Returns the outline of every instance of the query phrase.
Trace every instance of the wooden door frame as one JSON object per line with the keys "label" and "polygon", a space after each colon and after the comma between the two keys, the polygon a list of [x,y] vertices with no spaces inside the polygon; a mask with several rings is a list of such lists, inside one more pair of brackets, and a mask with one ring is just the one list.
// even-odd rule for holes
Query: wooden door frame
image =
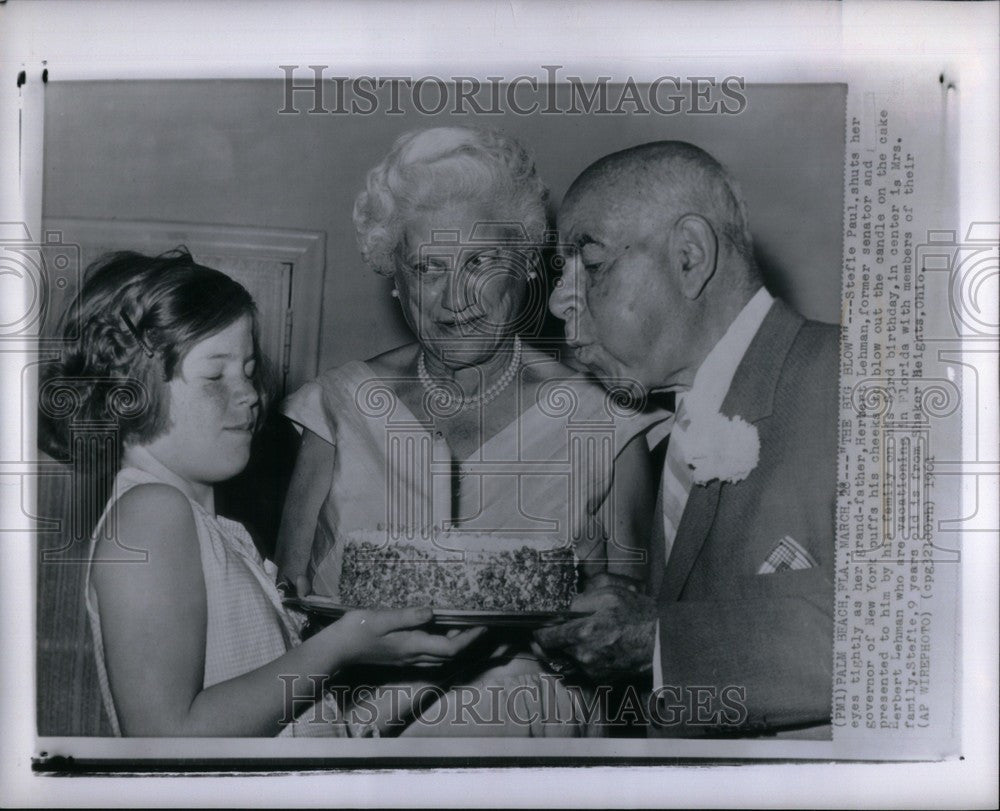
{"label": "wooden door frame", "polygon": [[286,383],[287,391],[292,391],[316,377],[318,371],[325,264],[326,232],[260,227],[162,221],[59,217],[45,217],[42,224],[46,236],[53,232],[87,243],[120,245],[131,250],[158,253],[181,244],[185,245],[194,253],[221,253],[235,256],[288,262],[294,265],[291,300],[293,317],[289,371]]}

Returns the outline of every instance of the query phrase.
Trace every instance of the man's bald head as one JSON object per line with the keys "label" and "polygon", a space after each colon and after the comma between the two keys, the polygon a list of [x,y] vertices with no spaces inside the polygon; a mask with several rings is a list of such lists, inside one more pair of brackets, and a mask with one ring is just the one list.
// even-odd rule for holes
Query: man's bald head
{"label": "man's bald head", "polygon": [[573,183],[566,195],[563,205],[571,207],[585,196],[597,195],[605,206],[622,209],[624,215],[631,207],[649,213],[651,206],[669,223],[686,214],[699,214],[711,224],[720,240],[720,248],[726,247],[745,264],[749,275],[756,277],[753,248],[745,202],[737,184],[722,165],[707,152],[689,143],[680,141],[660,141],[629,148],[604,157],[589,166]]}
{"label": "man's bald head", "polygon": [[550,299],[550,310],[567,323],[567,341],[576,349],[576,358],[603,381],[623,381],[635,391],[690,387],[700,364],[762,285],[753,256],[745,208],[737,186],[714,158],[695,146],[681,142],[655,142],[609,155],[588,167],[572,185],[557,215],[561,238],[566,247],[562,276]]}

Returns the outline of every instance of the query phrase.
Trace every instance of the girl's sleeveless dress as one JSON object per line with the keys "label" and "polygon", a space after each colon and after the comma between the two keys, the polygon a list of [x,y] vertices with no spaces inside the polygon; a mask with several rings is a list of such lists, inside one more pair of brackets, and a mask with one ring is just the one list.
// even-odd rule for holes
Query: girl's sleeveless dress
{"label": "girl's sleeveless dress", "polygon": [[[204,688],[244,674],[275,660],[300,642],[301,618],[285,609],[275,583],[276,567],[262,558],[245,528],[237,522],[210,514],[199,504],[189,498],[196,526],[206,593],[207,613],[206,643],[204,663]],[[164,484],[160,479],[140,469],[125,467],[116,476],[112,496],[92,536],[86,575],[86,604],[93,636],[98,677],[104,705],[114,734],[119,737],[122,733],[105,661],[98,596],[91,578],[94,549],[102,532],[114,538],[114,505],[129,489],[146,484]],[[309,708],[294,722],[284,727],[281,735],[300,736],[342,736],[347,734],[335,703],[327,696],[321,706]],[[128,565],[143,565],[143,551],[120,547],[121,560]]]}
{"label": "girl's sleeveless dress", "polygon": [[[523,403],[521,415],[466,459],[456,459],[443,436],[417,419],[393,390],[367,363],[353,361],[324,373],[288,398],[281,409],[295,423],[337,447],[331,489],[319,514],[309,569],[313,592],[337,599],[343,539],[351,530],[370,530],[390,526],[418,530],[445,525],[464,531],[513,535],[553,533],[576,540],[578,553],[595,531],[593,505],[587,498],[594,482],[609,479],[615,458],[630,440],[665,415],[629,413],[600,387],[579,375],[543,382],[533,403]],[[596,734],[578,712],[580,693],[523,649],[516,657],[497,666],[486,665],[463,684],[484,695],[488,689],[502,688],[502,695],[489,694],[489,701],[504,708],[494,724],[475,724],[456,718],[438,702],[401,734],[432,735],[580,736]],[[497,715],[492,706],[475,712]],[[453,705],[469,698],[451,695]]]}

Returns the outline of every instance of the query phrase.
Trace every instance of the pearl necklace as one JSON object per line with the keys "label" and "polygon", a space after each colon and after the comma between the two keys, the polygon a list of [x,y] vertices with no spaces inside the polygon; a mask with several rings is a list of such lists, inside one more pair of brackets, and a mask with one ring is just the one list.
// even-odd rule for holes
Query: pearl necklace
{"label": "pearl necklace", "polygon": [[[502,391],[506,389],[514,378],[521,363],[522,346],[519,335],[514,335],[511,360],[504,372],[491,386],[484,391],[470,397],[463,394],[458,400],[458,409],[463,410],[479,405],[484,405],[495,399]],[[425,391],[435,397],[444,396],[450,399],[454,397],[447,388],[436,383],[431,378],[426,366],[425,353],[421,351],[417,363],[418,376]]]}

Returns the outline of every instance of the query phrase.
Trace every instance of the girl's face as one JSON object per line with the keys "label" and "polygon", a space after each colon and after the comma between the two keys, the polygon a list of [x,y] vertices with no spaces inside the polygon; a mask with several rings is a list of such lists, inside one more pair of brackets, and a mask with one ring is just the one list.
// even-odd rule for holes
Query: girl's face
{"label": "girl's face", "polygon": [[246,315],[224,329],[194,345],[182,361],[179,371],[167,385],[169,400],[169,425],[166,431],[146,446],[146,450],[175,474],[193,483],[210,484],[226,480],[241,472],[249,460],[251,440],[259,406],[259,399],[252,380],[255,362],[251,317]]}

